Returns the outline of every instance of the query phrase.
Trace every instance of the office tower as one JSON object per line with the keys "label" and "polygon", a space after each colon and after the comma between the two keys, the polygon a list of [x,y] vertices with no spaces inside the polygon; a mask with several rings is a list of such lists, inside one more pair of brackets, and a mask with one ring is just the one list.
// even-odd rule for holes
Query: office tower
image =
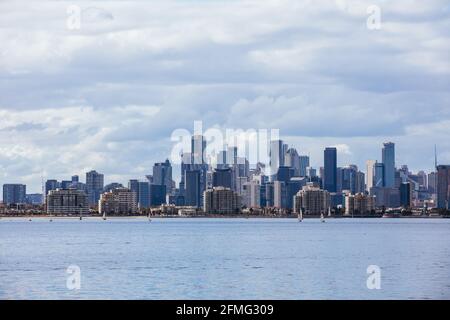
{"label": "office tower", "polygon": [[205,156],[206,142],[203,135],[195,135],[193,137],[192,135],[191,146],[191,151],[193,164],[204,164],[205,162]]}
{"label": "office tower", "polygon": [[359,193],[364,193],[366,189],[365,180],[365,176],[364,172],[358,171],[356,174],[356,188],[354,193],[356,194]]}
{"label": "office tower", "polygon": [[273,206],[276,208],[286,208],[288,207],[287,190],[287,185],[285,182],[281,181],[274,181],[273,184]]}
{"label": "office tower", "polygon": [[420,187],[424,189],[427,187],[427,174],[423,171],[419,171],[417,174],[417,182],[418,182]]}
{"label": "office tower", "polygon": [[226,157],[226,163],[231,166],[237,164],[238,152],[238,148],[236,147],[228,147]]}
{"label": "office tower", "polygon": [[284,154],[283,150],[284,146],[283,141],[279,140],[275,140],[270,142],[270,165],[269,172],[272,178],[274,178],[277,172],[279,167],[284,165]]}
{"label": "office tower", "polygon": [[374,172],[373,183],[373,187],[383,187],[385,186],[384,181],[384,170],[385,172],[384,164],[382,163],[378,163],[377,161],[374,166]]}
{"label": "office tower", "polygon": [[66,180],[62,180],[60,185],[61,187],[61,189],[69,189],[72,184],[72,183],[71,179],[70,181]]}
{"label": "office tower", "polygon": [[95,171],[91,171],[87,173],[86,174],[86,188],[90,207],[91,206],[95,206],[97,205],[104,187],[104,175],[99,173]]}
{"label": "office tower", "polygon": [[150,187],[150,183],[146,182],[139,182],[138,189],[137,199],[138,207],[142,209],[144,208],[148,208],[151,206]]}
{"label": "office tower", "polygon": [[395,144],[391,142],[388,142],[383,144],[382,155],[382,162],[384,165],[384,186],[389,188],[393,188],[395,185]]}
{"label": "office tower", "polygon": [[400,184],[400,205],[405,208],[407,208],[411,207],[412,199],[412,187],[411,183],[407,182]]}
{"label": "office tower", "polygon": [[111,214],[126,215],[131,215],[137,213],[138,210],[136,193],[126,188],[119,188],[108,192],[101,195],[99,202],[99,213],[109,215]]}
{"label": "office tower", "polygon": [[371,188],[375,186],[374,178],[375,166],[375,164],[378,162],[375,160],[367,160],[366,163],[366,183],[367,189],[369,192]]}
{"label": "office tower", "polygon": [[428,174],[427,184],[428,190],[429,193],[434,194],[436,193],[437,187],[437,174],[436,172],[432,172]]}
{"label": "office tower", "polygon": [[450,165],[438,165],[437,168],[437,207],[441,209],[449,209],[450,193]]}
{"label": "office tower", "polygon": [[212,178],[212,186],[215,187],[223,187],[227,188],[232,189],[232,185],[233,173],[230,167],[225,169],[218,169],[214,170]]}
{"label": "office tower", "polygon": [[[135,193],[137,198],[137,202],[139,202],[139,196],[138,198],[139,192],[139,180],[133,179],[131,180],[130,180],[128,184],[128,188],[130,191]],[[109,189],[108,191],[110,191]]]}
{"label": "office tower", "polygon": [[345,197],[345,215],[359,215],[372,214],[375,209],[375,199],[373,196],[362,194],[364,193],[359,193],[354,195],[348,193]]}
{"label": "office tower", "polygon": [[301,176],[300,171],[301,173],[301,160],[296,149],[295,148],[291,148],[286,151],[284,165],[293,169],[293,172],[294,176]]}
{"label": "office tower", "polygon": [[3,187],[3,202],[5,205],[18,204],[25,204],[26,202],[26,185],[20,184],[4,184]]}
{"label": "office tower", "polygon": [[159,185],[151,184],[153,185],[149,185],[150,191],[150,206],[159,206],[166,203],[166,196],[167,194],[165,185]]}
{"label": "office tower", "polygon": [[313,215],[326,214],[331,206],[331,199],[330,194],[328,191],[320,189],[318,185],[313,183],[309,183],[299,191],[294,198],[294,212],[299,214],[301,209],[304,215]]}
{"label": "office tower", "polygon": [[286,166],[280,166],[277,171],[275,181],[281,181],[287,183],[293,176],[294,178],[294,169],[290,167]]}
{"label": "office tower", "polygon": [[336,174],[336,191],[337,193],[341,193],[343,189],[343,168],[339,167],[337,167]]}
{"label": "office tower", "polygon": [[244,184],[243,189],[242,200],[242,204],[246,206],[248,208],[259,208],[261,205],[261,187],[259,183],[255,181],[251,181]]}
{"label": "office tower", "polygon": [[169,194],[173,193],[172,192],[172,167],[170,161],[167,159],[165,162],[161,163],[156,163],[153,167],[153,184],[158,185],[165,185],[166,187],[166,192]]}
{"label": "office tower", "polygon": [[219,169],[224,169],[229,167],[228,163],[227,162],[227,152],[225,151],[220,151],[217,156],[217,161],[216,168]]}
{"label": "office tower", "polygon": [[294,197],[303,187],[307,185],[308,181],[309,180],[305,177],[293,177],[287,182],[286,186],[287,190],[286,191],[287,193],[286,208],[291,209],[293,208]]}
{"label": "office tower", "polygon": [[317,177],[317,170],[311,167],[307,167],[306,170],[306,176],[309,178],[313,178]]}
{"label": "office tower", "polygon": [[324,152],[324,170],[323,183],[324,189],[330,192],[337,192],[337,149],[333,147],[327,147]]}
{"label": "office tower", "polygon": [[27,204],[36,205],[40,205],[45,201],[43,201],[44,199],[43,194],[35,193],[37,194],[27,194],[26,197],[26,202]]}
{"label": "office tower", "polygon": [[351,165],[341,168],[340,173],[341,189],[337,191],[347,190],[354,194],[364,192],[364,181],[360,181],[362,179],[364,180],[364,174],[358,171],[358,167],[355,165]]}
{"label": "office tower", "polygon": [[76,215],[82,214],[84,215],[89,213],[89,207],[88,196],[84,191],[72,189],[64,190],[59,189],[57,190],[50,190],[47,196],[47,214]]}
{"label": "office tower", "polygon": [[218,187],[210,190],[205,191],[204,196],[204,205],[203,203],[204,212],[208,214],[237,214],[240,212],[241,204],[241,197],[235,192],[227,188]]}
{"label": "office tower", "polygon": [[77,175],[75,175],[71,177],[72,184],[73,183],[79,183],[80,181],[79,180],[79,176]]}
{"label": "office tower", "polygon": [[49,191],[55,190],[61,187],[58,181],[56,180],[47,180],[45,184],[45,196],[47,195]]}
{"label": "office tower", "polygon": [[201,207],[201,172],[198,170],[193,170],[191,171],[185,171],[185,202],[186,206]]}
{"label": "office tower", "polygon": [[274,206],[274,183],[272,182],[268,183],[267,182],[265,186],[266,192],[266,196],[265,194],[266,202],[265,206],[270,208]]}
{"label": "office tower", "polygon": [[380,208],[384,207],[391,208],[396,208],[400,206],[400,190],[397,188],[377,187],[373,187],[370,191],[370,195],[375,197],[375,201],[376,207]]}
{"label": "office tower", "polygon": [[302,177],[306,177],[307,175],[307,168],[311,167],[310,166],[310,160],[309,156],[300,156],[300,165],[299,176]]}

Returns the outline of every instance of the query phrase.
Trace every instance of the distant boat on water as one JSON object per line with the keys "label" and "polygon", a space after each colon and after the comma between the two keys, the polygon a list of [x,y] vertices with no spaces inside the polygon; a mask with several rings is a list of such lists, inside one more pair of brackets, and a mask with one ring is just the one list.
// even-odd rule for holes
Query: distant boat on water
{"label": "distant boat on water", "polygon": [[323,224],[325,222],[325,218],[323,213],[321,213],[321,218],[320,219]]}
{"label": "distant boat on water", "polygon": [[298,215],[298,221],[301,222],[303,221],[303,211],[304,210],[300,209],[300,213]]}

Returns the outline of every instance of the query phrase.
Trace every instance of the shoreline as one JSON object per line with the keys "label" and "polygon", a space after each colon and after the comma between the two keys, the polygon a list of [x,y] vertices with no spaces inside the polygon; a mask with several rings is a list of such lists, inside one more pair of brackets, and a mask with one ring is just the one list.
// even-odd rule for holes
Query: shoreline
{"label": "shoreline", "polygon": [[[298,216],[276,216],[254,215],[250,216],[236,215],[197,215],[193,216],[163,215],[157,215],[149,217],[152,219],[298,219]],[[449,219],[450,216],[444,216],[440,215],[432,216],[387,216],[378,215],[374,216],[337,216],[325,217],[326,220],[331,219],[403,219],[407,218],[414,219]],[[75,219],[79,219],[79,216],[61,215],[0,215],[0,219]],[[114,216],[108,216],[107,219],[147,219],[147,216],[139,215],[124,216],[116,215]],[[84,215],[82,219],[102,219],[102,215]],[[313,219],[320,219],[319,215],[315,216],[303,216],[304,220]]]}

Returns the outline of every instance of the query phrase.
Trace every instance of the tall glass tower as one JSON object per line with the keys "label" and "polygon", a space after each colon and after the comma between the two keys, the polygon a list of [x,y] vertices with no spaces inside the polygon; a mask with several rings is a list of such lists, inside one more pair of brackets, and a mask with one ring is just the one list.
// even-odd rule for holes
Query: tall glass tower
{"label": "tall glass tower", "polygon": [[337,149],[333,147],[325,148],[324,155],[324,170],[323,185],[324,189],[330,192],[337,192]]}
{"label": "tall glass tower", "polygon": [[382,162],[384,165],[384,186],[390,188],[396,187],[395,186],[395,144],[391,142],[388,142],[383,144],[382,155]]}

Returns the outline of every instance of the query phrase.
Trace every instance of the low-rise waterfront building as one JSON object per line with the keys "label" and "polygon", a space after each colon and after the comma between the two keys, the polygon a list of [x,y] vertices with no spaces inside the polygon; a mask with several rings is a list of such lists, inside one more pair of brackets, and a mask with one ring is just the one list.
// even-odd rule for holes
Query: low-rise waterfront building
{"label": "low-rise waterfront building", "polygon": [[323,190],[315,183],[307,183],[294,197],[294,209],[295,213],[299,213],[302,209],[304,215],[311,215],[326,214],[330,208],[331,202],[330,194],[327,190]]}
{"label": "low-rise waterfront building", "polygon": [[46,202],[48,214],[75,215],[82,214],[89,214],[89,206],[88,197],[86,193],[80,190],[72,189],[57,189],[55,190],[50,190],[47,196]]}
{"label": "low-rise waterfront building", "polygon": [[138,209],[137,201],[137,197],[136,193],[127,188],[118,188],[102,194],[99,203],[99,212],[102,214],[133,214],[137,213]]}
{"label": "low-rise waterfront building", "polygon": [[241,197],[235,192],[228,188],[218,187],[205,191],[204,196],[204,212],[208,214],[232,214],[239,213],[241,206]]}
{"label": "low-rise waterfront building", "polygon": [[375,211],[375,197],[361,193],[356,194],[347,194],[345,197],[345,215],[360,215],[369,214]]}

